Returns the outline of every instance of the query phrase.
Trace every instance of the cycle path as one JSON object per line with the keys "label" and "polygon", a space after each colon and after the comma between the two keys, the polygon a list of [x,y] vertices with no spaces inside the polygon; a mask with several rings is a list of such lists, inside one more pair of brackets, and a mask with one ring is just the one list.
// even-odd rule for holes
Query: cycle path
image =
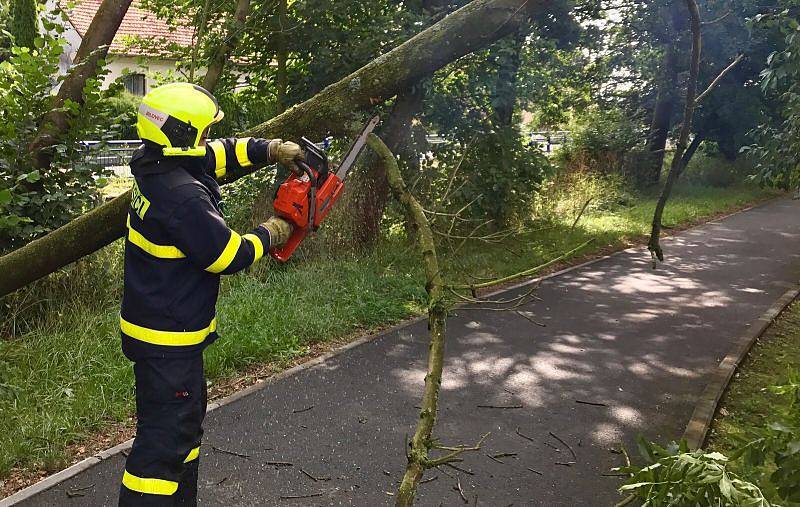
{"label": "cycle path", "polygon": [[[618,501],[618,479],[607,474],[622,458],[609,450],[623,444],[634,454],[637,434],[663,442],[680,437],[711,372],[729,351],[735,339],[800,277],[800,201],[780,200],[684,232],[664,241],[668,261],[653,272],[645,248],[635,248],[543,281],[537,293],[540,299],[511,313],[461,308],[448,320],[448,343],[437,435],[445,444],[471,444],[490,431],[480,452],[465,455],[458,468],[429,471],[419,489],[418,506],[454,505],[479,505],[606,506]],[[201,457],[200,505],[389,505],[404,468],[404,436],[413,433],[424,375],[427,345],[425,321],[389,332],[208,413]],[[116,455],[19,504],[26,506],[63,505],[114,505],[125,456]],[[519,287],[502,296],[512,296],[528,289]]]}

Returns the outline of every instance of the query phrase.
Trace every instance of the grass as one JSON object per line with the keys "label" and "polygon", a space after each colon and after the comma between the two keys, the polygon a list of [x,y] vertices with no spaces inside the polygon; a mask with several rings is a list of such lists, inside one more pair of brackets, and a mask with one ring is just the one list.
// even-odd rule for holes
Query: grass
{"label": "grass", "polygon": [[[16,469],[56,470],[70,460],[69,446],[84,441],[117,423],[127,421],[133,411],[132,367],[119,351],[118,316],[121,247],[118,243],[39,285],[60,284],[51,294],[42,288],[16,296],[7,306],[5,329],[13,318],[14,337],[0,342],[0,480]],[[424,292],[418,262],[407,245],[387,240],[368,256],[343,255],[332,258],[301,259],[283,266],[265,262],[247,274],[225,278],[218,310],[221,339],[205,353],[210,382],[218,382],[257,364],[274,363],[281,366],[309,352],[308,346],[388,325],[424,311]],[[575,229],[570,228],[585,198],[572,194],[573,203],[563,206],[541,230],[514,236],[499,244],[470,246],[457,256],[466,272],[483,276],[507,275],[544,262],[592,237],[596,240],[581,256],[593,255],[640,241],[648,231],[655,196],[636,197],[624,206],[604,204],[591,207]],[[666,225],[683,225],[766,198],[772,194],[749,187],[720,189],[679,186],[665,216]],[[25,318],[26,312],[10,313],[13,308],[33,304],[36,318]],[[25,302],[34,293],[41,299]]]}
{"label": "grass", "polygon": [[[740,367],[722,400],[715,420],[713,424],[707,449],[729,455],[742,446],[742,441],[749,441],[755,430],[765,427],[774,420],[776,406],[786,404],[785,400],[769,391],[769,386],[786,384],[789,367],[800,368],[800,302],[796,302],[787,309],[756,344],[746,360]],[[788,503],[779,499],[773,487],[769,484],[760,484],[765,494],[770,500],[783,505],[800,505],[795,503]],[[734,471],[742,471],[736,462],[731,465]]]}
{"label": "grass", "polygon": [[104,198],[109,199],[119,196],[131,188],[132,184],[132,178],[114,176],[109,178],[108,179],[108,183],[100,189],[100,193]]}

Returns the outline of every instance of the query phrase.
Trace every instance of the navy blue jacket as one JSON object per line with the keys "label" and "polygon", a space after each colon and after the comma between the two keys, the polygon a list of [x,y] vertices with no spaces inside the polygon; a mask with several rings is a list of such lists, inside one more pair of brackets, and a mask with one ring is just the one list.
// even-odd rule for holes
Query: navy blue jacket
{"label": "navy blue jacket", "polygon": [[270,244],[269,232],[263,226],[241,236],[226,225],[220,205],[221,199],[218,181],[236,179],[268,163],[268,140],[246,138],[210,141],[205,157],[165,157],[158,146],[146,145],[135,152],[130,164],[135,180],[127,221],[128,229],[125,246],[124,287],[120,321],[123,351],[133,361],[148,357],[183,356],[199,353],[217,338],[215,310],[219,289],[220,275],[236,273],[250,266],[268,252]]}

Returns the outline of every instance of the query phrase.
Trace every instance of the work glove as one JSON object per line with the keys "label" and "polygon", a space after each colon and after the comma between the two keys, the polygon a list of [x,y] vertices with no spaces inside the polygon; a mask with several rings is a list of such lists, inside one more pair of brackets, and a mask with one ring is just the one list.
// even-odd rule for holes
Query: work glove
{"label": "work glove", "polygon": [[269,161],[272,163],[279,163],[290,169],[296,174],[302,174],[302,172],[295,162],[300,160],[304,160],[304,155],[302,149],[298,144],[289,141],[284,142],[280,139],[275,139],[270,142],[269,147]]}
{"label": "work glove", "polygon": [[293,230],[293,226],[285,220],[272,216],[264,223],[260,225],[268,230],[270,235],[270,247],[279,247],[284,245],[291,235]]}

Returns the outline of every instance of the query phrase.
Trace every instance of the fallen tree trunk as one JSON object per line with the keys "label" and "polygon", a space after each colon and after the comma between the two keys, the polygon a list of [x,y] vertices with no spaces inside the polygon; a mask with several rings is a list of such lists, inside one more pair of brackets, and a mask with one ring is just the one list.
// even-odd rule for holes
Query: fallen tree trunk
{"label": "fallen tree trunk", "polygon": [[18,249],[0,258],[0,264],[3,274],[0,278],[0,292],[4,295],[77,260],[109,244],[123,235],[125,228],[125,216],[130,197],[129,193],[117,198],[70,222],[57,230]]}
{"label": "fallen tree trunk", "polygon": [[341,134],[357,130],[361,123],[354,111],[385,101],[427,75],[455,60],[516,30],[521,22],[551,3],[544,0],[475,0],[338,82],[329,86],[310,99],[289,109],[282,114],[250,130],[248,136],[298,138],[303,135]]}
{"label": "fallen tree trunk", "polygon": [[[475,0],[383,55],[306,101],[245,133],[250,136],[298,139],[304,135],[345,134],[356,130],[360,125],[357,112],[387,100],[416,81],[453,61],[514,31],[531,15],[545,9],[550,2],[543,0]],[[105,246],[122,235],[126,210],[131,196],[128,192],[77,220],[80,226],[71,223],[0,258],[0,297],[5,295]]]}
{"label": "fallen tree trunk", "polygon": [[29,146],[36,168],[43,169],[49,166],[52,159],[51,147],[56,144],[69,127],[69,113],[63,108],[67,101],[84,104],[83,90],[88,80],[96,76],[98,63],[106,58],[109,47],[130,5],[131,0],[104,0],[96,12],[82,40],[75,57],[74,65],[62,83],[53,101],[53,108],[42,120],[37,135]]}

